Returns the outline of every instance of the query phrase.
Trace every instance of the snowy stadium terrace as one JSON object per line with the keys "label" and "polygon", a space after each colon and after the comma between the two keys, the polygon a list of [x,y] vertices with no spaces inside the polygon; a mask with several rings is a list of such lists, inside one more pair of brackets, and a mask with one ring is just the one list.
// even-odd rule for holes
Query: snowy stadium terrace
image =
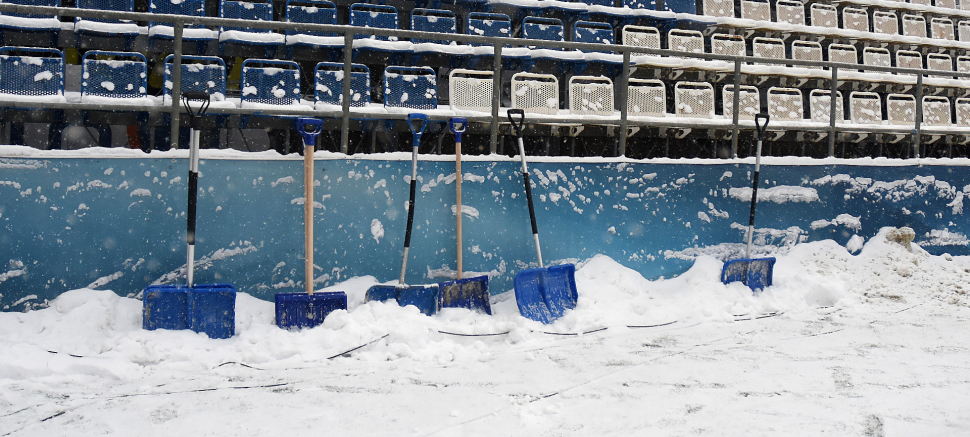
{"label": "snowy stadium terrace", "polygon": [[[318,148],[347,153],[396,151],[406,142],[407,130],[400,122],[408,112],[422,112],[439,121],[462,115],[472,120],[466,153],[514,153],[504,115],[508,107],[528,111],[529,154],[561,156],[728,157],[748,154],[754,113],[767,112],[773,121],[766,155],[862,157],[965,157],[970,134],[970,100],[966,93],[970,67],[970,14],[954,3],[817,2],[705,1],[642,2],[475,1],[369,4],[317,2],[130,2],[78,1],[78,9],[57,7],[57,2],[29,1],[0,5],[0,25],[6,46],[0,95],[7,143],[53,148],[129,146],[149,151],[172,148],[173,116],[186,136],[185,114],[169,96],[188,89],[213,95],[203,134],[203,147],[292,152],[302,148],[292,129],[292,116],[318,116],[329,121]],[[427,151],[446,151],[453,138],[444,130],[431,130],[425,138]]]}

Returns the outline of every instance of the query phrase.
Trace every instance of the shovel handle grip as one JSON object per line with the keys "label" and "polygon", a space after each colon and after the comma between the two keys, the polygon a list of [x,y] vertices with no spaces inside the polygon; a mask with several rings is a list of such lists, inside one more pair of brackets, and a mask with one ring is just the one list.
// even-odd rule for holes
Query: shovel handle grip
{"label": "shovel handle grip", "polygon": [[456,118],[458,117],[449,119],[449,127],[450,131],[454,134],[457,142],[461,142],[461,138],[463,133],[467,130],[467,118]]}
{"label": "shovel handle grip", "polygon": [[[208,93],[196,91],[189,91],[181,94],[183,105],[185,108],[190,120],[190,125],[192,129],[201,129],[201,122],[200,117],[206,113],[211,101],[211,97]],[[197,110],[193,110],[189,102],[202,102]]]}
{"label": "shovel handle grip", "polygon": [[769,120],[769,115],[766,113],[760,113],[755,115],[755,124],[758,135],[758,140],[763,140],[765,132],[767,128]]}
{"label": "shovel handle grip", "polygon": [[[522,128],[524,121],[525,114],[523,109],[509,109],[507,112],[507,116],[512,126],[514,134],[518,137],[521,137],[522,133]],[[514,119],[518,116],[518,120]]]}
{"label": "shovel handle grip", "polygon": [[298,118],[296,121],[296,128],[303,138],[304,148],[313,147],[315,144],[316,137],[322,133],[323,121],[322,119],[312,118]]}
{"label": "shovel handle grip", "polygon": [[[418,140],[423,133],[427,125],[428,118],[426,114],[418,113],[412,113],[407,115],[407,121],[410,129],[415,138],[416,144]],[[421,120],[420,127],[416,128],[415,123],[416,120]]]}

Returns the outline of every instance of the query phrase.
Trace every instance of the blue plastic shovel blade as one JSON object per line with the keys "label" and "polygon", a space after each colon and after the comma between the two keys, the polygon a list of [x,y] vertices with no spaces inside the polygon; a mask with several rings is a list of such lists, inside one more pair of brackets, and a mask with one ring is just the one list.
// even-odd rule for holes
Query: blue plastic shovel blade
{"label": "blue plastic shovel blade", "polygon": [[230,284],[201,284],[193,286],[188,295],[188,314],[189,328],[196,332],[205,333],[211,338],[218,339],[231,338],[235,332],[235,309],[236,289]]}
{"label": "blue plastic shovel blade", "polygon": [[143,295],[143,329],[149,330],[164,329],[175,330],[188,329],[187,312],[187,299],[188,287],[180,285],[155,285],[145,288]]}
{"label": "blue plastic shovel blade", "polygon": [[575,308],[578,300],[578,295],[575,283],[575,267],[572,263],[544,268],[522,270],[516,277],[514,282],[517,304],[522,315],[527,318],[547,324],[561,317],[566,310]]}
{"label": "blue plastic shovel blade", "polygon": [[453,281],[448,281],[439,283],[439,287],[438,308],[464,308],[485,313],[491,316],[490,301],[490,296],[488,290],[488,276],[478,276],[480,277],[465,278]]}
{"label": "blue plastic shovel blade", "polygon": [[773,267],[776,261],[776,258],[762,258],[760,259],[741,259],[729,261],[725,263],[722,269],[721,279],[722,283],[727,284],[733,282],[741,282],[754,291],[760,290],[771,286],[773,282]]}
{"label": "blue plastic shovel blade", "polygon": [[437,285],[421,286],[406,286],[382,285],[376,285],[369,288],[364,296],[368,302],[373,300],[384,301],[392,299],[396,299],[400,306],[414,305],[423,313],[427,315],[433,315],[437,312],[438,290]]}
{"label": "blue plastic shovel blade", "polygon": [[543,273],[545,269],[542,268],[538,269],[529,269],[519,272],[514,279],[514,288],[517,305],[522,316],[546,324],[551,323],[553,319],[544,298],[543,285]]}
{"label": "blue plastic shovel blade", "polygon": [[329,313],[339,309],[347,310],[347,295],[343,292],[319,292],[311,295],[304,292],[297,292],[293,293],[278,293],[275,297],[276,323],[282,329],[291,329],[312,328],[321,324]]}
{"label": "blue plastic shovel blade", "polygon": [[565,264],[556,266],[548,267],[544,275],[544,288],[545,300],[554,321],[562,316],[566,310],[575,308],[578,300],[578,294],[575,282],[575,266],[572,264]]}

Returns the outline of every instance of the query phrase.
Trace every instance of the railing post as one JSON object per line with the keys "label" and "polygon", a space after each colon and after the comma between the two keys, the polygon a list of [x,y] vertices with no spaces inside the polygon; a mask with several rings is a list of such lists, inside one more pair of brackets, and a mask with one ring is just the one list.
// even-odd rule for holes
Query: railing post
{"label": "railing post", "polygon": [[344,33],[344,42],[343,55],[344,59],[343,72],[342,107],[341,128],[340,152],[346,155],[349,151],[349,132],[352,71],[351,67],[352,61],[353,38],[354,34],[348,31]]}
{"label": "railing post", "polygon": [[836,124],[837,110],[838,75],[838,67],[832,66],[831,84],[830,105],[830,121],[829,134],[828,157],[835,157]]}
{"label": "railing post", "polygon": [[619,138],[619,156],[626,156],[628,121],[628,109],[629,105],[628,100],[628,93],[630,70],[630,61],[631,55],[629,51],[624,51],[622,61],[622,73],[620,79],[619,101],[620,107]]}
{"label": "railing post", "polygon": [[502,44],[494,44],[493,72],[493,81],[492,102],[491,113],[490,136],[490,146],[489,150],[491,155],[497,153],[498,139],[499,113],[501,95],[502,53]]}
{"label": "railing post", "polygon": [[739,124],[739,112],[740,87],[741,63],[739,59],[735,59],[734,66],[734,79],[733,102],[733,116],[732,133],[731,154],[732,158],[736,158],[738,150]]}
{"label": "railing post", "polygon": [[913,149],[915,158],[920,158],[921,154],[920,152],[921,146],[921,123],[923,115],[922,106],[923,84],[923,76],[922,72],[917,75],[916,96],[916,110],[913,135]]}
{"label": "railing post", "polygon": [[[170,148],[174,150],[179,148],[180,107],[182,50],[183,24],[181,20],[176,19],[173,23],[173,62],[171,99],[172,97],[170,119]],[[164,71],[164,59],[163,61],[163,73]]]}

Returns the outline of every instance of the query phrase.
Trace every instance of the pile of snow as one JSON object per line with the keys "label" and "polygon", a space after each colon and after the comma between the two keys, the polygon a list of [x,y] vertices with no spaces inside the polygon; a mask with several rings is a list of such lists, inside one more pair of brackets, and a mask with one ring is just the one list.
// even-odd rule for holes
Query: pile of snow
{"label": "pile of snow", "polygon": [[[356,277],[323,291],[340,290],[348,293],[349,311],[334,311],[319,328],[295,332],[279,330],[274,323],[274,304],[239,293],[236,308],[236,337],[217,341],[189,331],[146,331],[141,329],[141,302],[106,291],[83,289],[61,294],[48,308],[24,313],[0,313],[0,348],[6,351],[0,362],[0,379],[22,379],[50,375],[86,374],[122,379],[137,378],[148,365],[203,372],[230,361],[263,368],[289,368],[319,363],[362,345],[368,345],[347,356],[366,361],[382,361],[406,358],[420,362],[445,363],[453,361],[488,360],[491,354],[519,344],[542,344],[559,334],[583,334],[605,328],[616,331],[663,324],[731,323],[740,318],[776,313],[785,318],[814,313],[819,307],[834,307],[847,311],[860,311],[867,305],[934,298],[966,306],[967,277],[970,270],[970,257],[932,256],[913,243],[909,248],[886,238],[892,230],[887,228],[865,244],[858,256],[830,240],[797,245],[777,261],[773,286],[756,295],[739,283],[724,285],[719,280],[721,261],[701,255],[690,270],[678,277],[652,281],[600,254],[577,264],[578,307],[551,325],[543,325],[519,316],[511,290],[493,297],[493,317],[462,309],[446,309],[429,318],[413,307],[400,307],[394,303],[364,302],[365,289],[378,282],[372,277]],[[72,355],[98,358],[79,366]]]}

